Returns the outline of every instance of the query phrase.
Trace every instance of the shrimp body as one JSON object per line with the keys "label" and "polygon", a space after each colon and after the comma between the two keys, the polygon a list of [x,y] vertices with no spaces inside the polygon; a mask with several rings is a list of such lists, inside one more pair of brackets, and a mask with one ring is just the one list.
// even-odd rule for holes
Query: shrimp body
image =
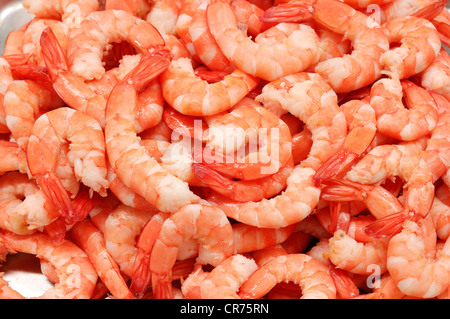
{"label": "shrimp body", "polygon": [[70,149],[67,154],[67,158],[73,170],[74,177],[92,190],[106,197],[108,184],[106,178],[107,169],[106,164],[104,135],[99,123],[91,117],[83,113],[67,107],[61,107],[41,115],[34,124],[28,142],[27,151],[28,165],[32,176],[38,181],[39,185],[61,211],[65,218],[70,221],[76,220],[68,192],[75,196],[79,186],[74,189],[66,190],[56,174],[56,166],[60,150],[66,142],[70,144]]}
{"label": "shrimp body", "polygon": [[243,32],[238,28],[236,20],[231,7],[227,2],[218,1],[209,5],[207,11],[207,18],[209,29],[224,55],[235,65],[240,69],[247,73],[265,80],[270,81],[286,75],[302,71],[318,61],[322,51],[319,46],[319,38],[311,27],[304,25],[288,23],[281,23],[263,32],[256,37],[254,42]]}
{"label": "shrimp body", "polygon": [[[146,56],[130,74],[130,76],[114,87],[107,104],[105,134],[107,153],[109,161],[120,180],[130,189],[143,197],[150,203],[162,211],[167,212],[175,212],[185,205],[199,201],[199,197],[192,193],[188,184],[171,174],[154,159],[148,153],[137,135],[135,120],[137,96],[140,87],[143,87],[168,66],[169,61],[167,56]],[[118,138],[121,142],[117,143]]]}
{"label": "shrimp body", "polygon": [[423,298],[431,298],[435,297],[448,288],[450,280],[449,270],[450,258],[450,241],[447,239],[442,249],[436,252],[436,235],[431,217],[430,216],[417,222],[407,221],[403,224],[403,230],[398,234],[392,237],[390,240],[387,252],[387,268],[393,280],[402,293],[411,296]]}
{"label": "shrimp body", "polygon": [[402,44],[398,47],[390,50],[386,52],[379,58],[383,69],[382,73],[386,74],[393,79],[404,79],[423,71],[431,64],[438,54],[441,48],[441,42],[437,31],[433,24],[424,18],[411,17],[406,17],[396,18],[388,21],[384,26],[388,31],[389,39],[389,43],[398,42]]}
{"label": "shrimp body", "polygon": [[152,273],[152,288],[156,297],[170,297],[171,293],[171,269],[175,263],[179,248],[182,243],[187,240],[193,238],[197,239],[199,243],[199,249],[196,262],[200,264],[210,264],[215,267],[233,254],[234,248],[234,240],[232,227],[223,211],[217,208],[205,205],[192,204],[184,207],[177,212],[171,215],[163,224],[153,248],[151,255],[150,265],[150,269]]}
{"label": "shrimp body", "polygon": [[260,81],[256,78],[249,75],[238,69],[227,75],[221,81],[214,83],[209,83],[195,75],[190,59],[181,57],[173,61],[161,76],[161,82],[163,90],[163,95],[167,103],[182,114],[195,116],[202,115],[212,115],[220,113],[229,109],[237,103],[253,89],[254,89]]}
{"label": "shrimp body", "polygon": [[291,281],[298,285],[302,288],[302,299],[336,299],[336,288],[327,266],[324,265],[310,256],[303,254],[289,254],[277,257],[266,263],[262,267],[255,271],[241,287],[238,294],[241,298],[246,299],[260,298],[278,283]]}
{"label": "shrimp body", "polygon": [[428,90],[438,93],[444,96],[448,99],[450,99],[450,57],[445,49],[442,47],[438,55],[433,61],[420,75],[420,82],[422,86]]}
{"label": "shrimp body", "polygon": [[[371,89],[370,102],[375,111],[377,119],[377,128],[379,132],[386,135],[400,140],[411,141],[428,135],[435,128],[438,118],[438,113],[436,104],[431,95],[424,89],[408,81],[401,81],[390,79],[381,79],[374,83]],[[405,92],[405,97],[408,103],[409,109],[405,108],[402,101],[403,91]]]}
{"label": "shrimp body", "polygon": [[77,246],[73,242],[66,240],[56,244],[48,235],[41,233],[37,233],[29,235],[19,235],[4,231],[0,231],[0,241],[7,246],[9,250],[31,254],[43,259],[56,269],[56,273],[59,280],[39,298],[46,299],[86,299],[90,298],[94,290],[98,276],[87,255]]}

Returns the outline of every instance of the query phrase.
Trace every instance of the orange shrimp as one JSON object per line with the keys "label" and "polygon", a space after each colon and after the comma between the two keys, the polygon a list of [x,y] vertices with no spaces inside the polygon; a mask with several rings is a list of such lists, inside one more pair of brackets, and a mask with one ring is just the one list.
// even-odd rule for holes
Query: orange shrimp
{"label": "orange shrimp", "polygon": [[291,23],[280,23],[258,35],[253,42],[238,26],[235,16],[229,3],[222,1],[217,1],[210,4],[207,9],[207,20],[209,29],[222,52],[236,67],[251,75],[270,81],[289,74],[303,71],[318,61],[322,51],[319,46],[319,38],[310,26]]}
{"label": "orange shrimp", "polygon": [[249,75],[238,69],[227,75],[221,81],[214,83],[209,83],[196,75],[190,59],[181,57],[173,61],[167,69],[161,74],[161,81],[164,97],[167,103],[182,114],[196,116],[214,115],[230,109],[243,98],[253,89],[257,86],[259,79]]}
{"label": "orange shrimp", "polygon": [[273,259],[254,272],[247,281],[243,283],[238,294],[240,298],[247,299],[260,298],[279,282],[284,281],[291,281],[301,286],[303,294],[301,298],[306,299],[310,298],[317,299],[336,299],[336,288],[327,266],[305,254],[290,254],[277,257]]}
{"label": "orange shrimp", "polygon": [[387,31],[390,43],[401,42],[400,46],[389,50],[382,54],[380,61],[382,69],[381,73],[386,74],[393,79],[405,79],[423,71],[431,64],[438,54],[441,48],[441,42],[438,33],[432,23],[426,19],[410,16],[392,19],[387,21],[384,27]]}
{"label": "orange shrimp", "polygon": [[311,1],[295,1],[285,4],[281,4],[266,11],[261,21],[269,22],[274,21],[278,22],[285,21],[304,21],[311,17],[318,24],[336,33],[343,35],[352,42],[353,48],[350,54],[326,60],[317,64],[314,70],[328,82],[336,93],[348,92],[365,87],[381,76],[381,69],[379,59],[383,53],[389,49],[389,42],[381,27],[371,18],[342,2],[334,0],[317,0],[311,6]]}
{"label": "orange shrimp", "polygon": [[98,276],[87,255],[77,246],[73,242],[66,240],[60,243],[55,243],[48,235],[41,233],[37,233],[29,235],[18,235],[2,230],[0,232],[0,240],[10,251],[28,253],[44,259],[48,262],[55,268],[59,280],[53,287],[49,289],[39,298],[44,299],[85,299],[90,298],[95,288]]}
{"label": "orange shrimp", "polygon": [[[159,54],[144,56],[141,62],[124,80],[114,87],[107,104],[105,132],[106,146],[109,161],[115,172],[122,182],[133,191],[143,197],[150,203],[163,212],[174,212],[186,205],[201,200],[189,188],[188,184],[171,174],[165,169],[153,158],[147,152],[141,144],[137,134],[135,120],[137,94],[167,67],[170,62],[170,58],[165,51]],[[117,142],[118,138],[121,142]]]}
{"label": "orange shrimp", "polygon": [[442,47],[438,55],[433,61],[419,76],[421,86],[426,89],[445,96],[449,101],[450,97],[450,57],[446,50]]}
{"label": "orange shrimp", "polygon": [[[381,133],[399,140],[410,141],[426,136],[433,130],[436,125],[438,118],[438,113],[436,103],[430,94],[424,89],[407,80],[400,81],[391,79],[381,79],[374,83],[371,89],[370,104],[375,111],[377,120],[377,129]],[[404,91],[409,108],[404,108],[402,100]]]}
{"label": "orange shrimp", "polygon": [[11,71],[11,67],[7,60],[0,56],[0,133],[10,133],[6,123],[6,116],[3,103],[4,97],[9,85],[13,80],[13,75]]}
{"label": "orange shrimp", "polygon": [[0,155],[1,159],[0,164],[0,175],[8,172],[17,171],[24,174],[28,173],[28,164],[26,158],[26,154],[22,148],[15,142],[6,141],[0,140]]}
{"label": "orange shrimp", "polygon": [[108,184],[106,178],[107,169],[106,164],[104,135],[99,123],[94,119],[86,114],[67,107],[61,107],[41,115],[35,122],[27,146],[27,153],[28,165],[30,172],[46,195],[52,200],[63,216],[70,223],[76,222],[79,217],[73,209],[69,193],[74,196],[78,192],[79,184],[73,189],[66,190],[58,175],[56,166],[60,150],[66,142],[70,144],[70,149],[66,155],[70,165],[73,169],[72,174],[85,185],[89,187],[91,192],[95,191],[105,197]]}
{"label": "orange shrimp", "polygon": [[156,241],[151,254],[150,267],[152,274],[152,288],[156,298],[172,298],[171,279],[171,270],[175,262],[178,251],[181,244],[188,239],[195,238],[199,241],[199,250],[196,262],[200,264],[210,264],[215,267],[233,254],[234,246],[232,227],[223,211],[215,207],[204,205],[193,204],[185,206],[175,213],[170,216],[163,224]]}
{"label": "orange shrimp", "polygon": [[93,265],[98,275],[114,297],[120,299],[132,299],[133,295],[130,291],[120,271],[119,267],[107,250],[105,240],[103,235],[97,227],[88,218],[76,224],[71,228],[70,233],[71,239],[86,253]]}
{"label": "orange shrimp", "polygon": [[450,280],[449,272],[450,258],[449,246],[450,240],[447,239],[443,248],[438,253],[436,250],[436,234],[431,216],[427,216],[416,223],[408,220],[404,222],[402,231],[390,239],[387,254],[387,268],[393,280],[396,284],[400,291],[406,295],[423,298],[431,298],[435,297],[448,288]]}

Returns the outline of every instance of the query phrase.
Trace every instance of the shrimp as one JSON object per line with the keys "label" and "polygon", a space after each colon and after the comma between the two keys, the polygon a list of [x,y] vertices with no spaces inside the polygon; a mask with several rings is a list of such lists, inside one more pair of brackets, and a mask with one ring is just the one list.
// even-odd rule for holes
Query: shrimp
{"label": "shrimp", "polygon": [[337,101],[337,97],[330,86],[324,80],[321,76],[315,73],[303,73],[294,74],[280,78],[265,85],[262,90],[262,93],[254,99],[262,104],[266,108],[278,115],[289,112],[304,122],[306,127],[311,133],[313,143],[309,155],[301,164],[304,167],[310,167],[316,170],[322,165],[324,161],[341,149],[347,134],[347,122],[344,114],[339,108]]}
{"label": "shrimp", "polygon": [[33,181],[28,179],[27,175],[16,172],[10,172],[0,176],[0,190],[1,188],[0,203],[1,210],[0,219],[0,227],[17,234],[31,234],[38,230],[43,230],[43,227],[49,225],[61,215],[56,209],[52,203],[38,187]]}
{"label": "shrimp", "polygon": [[100,230],[88,219],[85,219],[78,223],[71,228],[70,233],[71,239],[87,254],[95,269],[98,275],[114,297],[120,299],[132,299],[133,295],[127,286],[118,266],[107,250],[104,237]]}
{"label": "shrimp", "polygon": [[8,133],[10,132],[7,126],[6,121],[6,116],[3,103],[4,103],[4,96],[7,90],[10,83],[14,80],[13,75],[11,71],[11,67],[7,60],[0,56],[0,133]]}
{"label": "shrimp", "polygon": [[[5,94],[3,102],[6,116],[6,123],[10,131],[12,136],[20,147],[24,150],[26,150],[28,139],[31,134],[35,120],[46,110],[58,108],[65,105],[53,89],[51,82],[48,80],[40,81],[32,80],[15,80],[11,82]],[[29,66],[26,71],[32,77],[39,69]]]}
{"label": "shrimp", "polygon": [[[171,61],[164,52],[162,54],[145,56],[137,67],[124,80],[114,87],[107,104],[105,132],[107,154],[110,163],[120,180],[130,189],[141,196],[158,209],[164,212],[175,212],[187,204],[197,202],[201,199],[192,192],[187,184],[171,174],[151,157],[140,143],[137,135],[135,121],[137,93],[148,84],[156,76],[166,68]],[[117,143],[118,139],[122,142]]]}
{"label": "shrimp", "polygon": [[450,97],[450,57],[445,49],[442,47],[438,55],[430,65],[419,75],[420,81],[421,86],[426,89],[445,96],[449,101]]}
{"label": "shrimp", "polygon": [[389,244],[387,252],[387,268],[393,280],[401,292],[409,296],[424,298],[431,298],[435,297],[448,288],[450,281],[449,271],[450,259],[449,246],[450,241],[447,239],[443,247],[440,251],[436,252],[436,234],[431,216],[428,216],[416,222],[408,220],[404,222],[402,231],[391,238]]}
{"label": "shrimp", "polygon": [[293,232],[296,224],[277,229],[269,228],[260,228],[240,223],[232,224],[234,236],[234,254],[242,254],[259,250],[279,244],[286,241]]}
{"label": "shrimp", "polygon": [[[430,94],[424,89],[406,80],[401,81],[390,79],[380,79],[372,85],[370,96],[370,104],[375,111],[377,120],[377,129],[381,133],[399,140],[410,141],[418,139],[427,135],[433,130],[436,125],[438,118],[438,113],[436,103]],[[404,90],[409,109],[405,108],[402,101]]]}
{"label": "shrimp", "polygon": [[[292,151],[290,130],[287,124],[270,111],[261,107],[255,108],[244,108],[233,110],[212,123],[206,131],[204,141],[206,145],[202,152],[202,162],[207,166],[230,177],[245,180],[255,180],[278,172],[290,159]],[[237,158],[231,158],[229,154],[237,153]],[[222,152],[223,156],[216,154],[215,150]],[[248,154],[244,149],[249,148]]]}
{"label": "shrimp", "polygon": [[254,260],[239,254],[234,255],[229,257],[214,268],[206,277],[200,286],[200,290],[201,298],[208,299],[239,299],[238,292],[239,288],[258,268]]}
{"label": "shrimp", "polygon": [[444,184],[436,190],[436,194],[432,205],[429,212],[433,220],[438,239],[446,240],[450,235],[450,207],[447,205],[449,192],[447,185]]}
{"label": "shrimp", "polygon": [[302,299],[307,299],[311,298],[318,299],[336,299],[336,288],[332,278],[327,267],[311,257],[304,254],[289,254],[276,257],[251,274],[248,280],[242,284],[238,294],[240,298],[247,299],[260,298],[279,282],[286,281],[291,281],[298,285],[302,288]]}
{"label": "shrimp", "polygon": [[311,27],[304,25],[289,23],[280,23],[258,35],[254,42],[243,32],[239,29],[230,4],[222,1],[216,1],[207,7],[207,20],[209,29],[222,52],[235,66],[249,74],[270,81],[286,75],[302,71],[318,61],[322,51],[319,46],[319,38]]}
{"label": "shrimp", "polygon": [[[347,173],[346,178],[351,181],[366,184],[374,184],[389,178],[396,176],[400,177],[406,183],[404,187],[405,197],[404,210],[394,214],[391,214],[380,220],[380,219],[371,225],[373,231],[380,233],[392,231],[391,235],[397,233],[401,230],[401,223],[406,219],[411,219],[416,220],[426,216],[432,204],[434,196],[434,190],[433,177],[429,166],[421,156],[422,148],[416,144],[411,143],[404,145],[382,145],[375,148],[364,157]],[[380,225],[385,230],[379,230]]]}
{"label": "shrimp", "polygon": [[80,21],[91,13],[99,9],[99,0],[53,0],[49,1],[45,0],[24,0],[22,4],[28,13],[32,14],[39,18],[64,20],[69,26],[78,24]]}
{"label": "shrimp", "polygon": [[329,259],[338,269],[342,269],[353,273],[365,275],[370,275],[373,271],[372,265],[377,265],[381,275],[386,271],[386,257],[388,245],[388,240],[384,239],[381,239],[367,243],[360,243],[349,236],[342,230],[337,230],[329,241]]}
{"label": "shrimp", "polygon": [[35,255],[39,258],[43,258],[55,268],[59,280],[39,298],[44,299],[85,299],[90,298],[95,288],[98,276],[87,255],[77,246],[73,242],[66,240],[60,243],[56,243],[47,235],[43,233],[37,233],[29,235],[18,235],[2,230],[0,233],[0,240],[11,252],[21,252]]}
{"label": "shrimp", "polygon": [[348,125],[348,132],[342,149],[334,155],[330,156],[322,165],[318,170],[314,178],[315,184],[320,185],[323,181],[335,176],[339,176],[346,172],[349,168],[367,149],[375,138],[377,132],[376,121],[376,112],[370,104],[360,100],[350,100],[339,107],[344,112]]}
{"label": "shrimp", "polygon": [[150,261],[150,268],[152,275],[152,288],[156,298],[172,298],[171,281],[171,270],[175,262],[178,251],[181,244],[188,239],[193,238],[199,240],[199,250],[196,262],[200,264],[210,264],[215,267],[233,254],[234,247],[233,234],[232,228],[225,214],[220,209],[207,205],[192,204],[185,206],[175,213],[170,216],[163,224],[153,248]]}
{"label": "shrimp", "polygon": [[180,11],[185,1],[183,0],[179,0],[175,1],[171,0],[158,0],[153,2],[153,5],[148,13],[145,20],[155,26],[158,31],[163,34],[175,36],[177,34],[177,30],[176,26],[178,19]]}
{"label": "shrimp", "polygon": [[405,79],[423,71],[431,64],[438,54],[441,48],[441,42],[437,30],[431,22],[425,19],[416,17],[409,16],[407,17],[402,17],[389,20],[384,26],[387,31],[390,43],[400,42],[400,46],[389,50],[383,53],[380,58],[380,62],[383,69],[380,73],[388,75],[391,79]]}
{"label": "shrimp", "polygon": [[443,9],[439,14],[432,19],[430,20],[436,28],[439,34],[439,36],[443,44],[445,44],[447,47],[450,46],[450,39],[449,35],[450,27],[450,13],[447,9]]}
{"label": "shrimp", "polygon": [[254,180],[234,180],[220,174],[204,165],[196,163],[192,164],[192,169],[200,181],[218,193],[228,198],[238,202],[255,201],[259,201],[265,198],[273,197],[283,190],[286,186],[287,179],[293,171],[293,161],[292,157],[283,167],[274,174]]}
{"label": "shrimp", "polygon": [[102,64],[103,50],[111,42],[116,42],[127,41],[134,46],[137,51],[144,54],[164,48],[165,43],[163,38],[160,34],[151,24],[128,13],[120,10],[109,10],[107,11],[99,11],[91,13],[87,18],[82,21],[79,27],[72,30],[70,34],[69,45],[67,49],[67,61],[70,72],[84,80],[100,79],[105,74],[105,70]]}
{"label": "shrimp", "polygon": [[231,108],[257,86],[259,79],[249,75],[238,69],[225,76],[222,81],[214,83],[209,83],[195,75],[190,59],[181,57],[173,61],[165,71],[161,74],[161,82],[163,90],[163,95],[167,103],[179,112],[186,115],[201,116],[218,114]]}
{"label": "shrimp", "polygon": [[51,198],[65,219],[70,223],[76,222],[80,216],[76,216],[71,203],[69,192],[74,196],[78,192],[78,188],[66,190],[57,174],[56,166],[59,154],[65,143],[70,143],[70,149],[66,156],[75,177],[90,188],[90,192],[97,191],[101,196],[106,196],[106,189],[108,185],[106,178],[107,173],[104,135],[99,123],[91,117],[83,113],[67,107],[61,107],[43,114],[35,121],[27,146],[27,156],[30,173],[37,181],[44,193]]}
{"label": "shrimp", "polygon": [[[312,6],[313,10],[312,19],[320,25],[338,34],[342,34],[352,42],[353,48],[350,54],[326,60],[317,64],[314,70],[327,81],[336,93],[349,92],[367,86],[382,75],[379,59],[383,53],[389,49],[389,42],[381,27],[371,18],[342,2],[333,0],[317,0]],[[309,11],[312,7],[308,1],[294,1],[294,2],[273,7],[264,14],[262,21],[269,22],[273,21],[280,22],[284,21],[303,21],[310,16]],[[299,15],[297,20],[294,15]],[[293,6],[298,10],[292,10]]]}
{"label": "shrimp", "polygon": [[444,10],[446,4],[445,0],[396,0],[380,7],[381,11],[380,10],[382,22],[385,22],[396,18],[410,16],[420,17],[429,20],[435,18],[438,14]]}

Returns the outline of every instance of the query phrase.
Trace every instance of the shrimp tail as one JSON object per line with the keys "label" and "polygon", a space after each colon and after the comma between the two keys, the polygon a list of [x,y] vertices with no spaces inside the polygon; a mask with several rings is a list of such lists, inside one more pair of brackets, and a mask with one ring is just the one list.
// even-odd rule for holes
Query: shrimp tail
{"label": "shrimp tail", "polygon": [[62,242],[65,238],[66,232],[66,225],[62,219],[60,217],[45,227],[45,231],[50,237],[53,241],[54,242],[58,243]]}
{"label": "shrimp tail", "polygon": [[334,265],[330,264],[329,269],[331,276],[335,284],[337,292],[342,299],[347,299],[357,297],[359,294],[359,289],[352,280],[347,272],[341,269],[336,268]]}
{"label": "shrimp tail", "polygon": [[348,212],[344,211],[341,210],[342,204],[341,202],[331,202],[329,203],[330,211],[330,216],[331,222],[328,228],[329,233],[333,233],[337,230],[342,230],[346,232],[348,231],[350,223],[350,215]]}
{"label": "shrimp tail", "polygon": [[397,213],[391,214],[375,221],[367,225],[365,232],[370,236],[377,238],[381,238],[390,237],[398,233],[402,230],[402,224],[408,217],[405,210],[404,210]]}
{"label": "shrimp tail", "polygon": [[76,196],[72,201],[72,206],[75,212],[75,215],[82,219],[86,218],[95,205],[93,201],[91,199],[88,191],[83,190],[78,192]]}
{"label": "shrimp tail", "polygon": [[263,15],[259,17],[259,20],[264,23],[296,22],[302,22],[311,19],[312,15],[314,12],[314,5],[317,0],[307,0],[303,1],[298,1],[291,3],[284,3],[277,6],[272,7],[265,11]]}
{"label": "shrimp tail", "polygon": [[142,91],[147,87],[149,83],[164,71],[170,64],[174,55],[170,51],[165,49],[161,49],[150,54],[145,54],[142,58],[139,64],[127,75],[126,79],[131,79],[138,93]]}
{"label": "shrimp tail", "polygon": [[42,49],[43,58],[49,74],[54,81],[58,76],[59,70],[68,70],[65,54],[51,28],[47,27],[42,33],[40,40],[40,42]]}
{"label": "shrimp tail", "polygon": [[327,186],[324,187],[321,194],[321,199],[328,201],[351,201],[356,200],[360,201],[364,199],[364,195],[358,188],[356,184],[349,181],[340,180],[336,179],[331,179],[326,182]]}
{"label": "shrimp tail", "polygon": [[36,179],[39,185],[43,191],[49,198],[54,203],[55,207],[59,210],[61,214],[66,220],[67,224],[72,224],[76,222],[82,220],[77,216],[73,207],[71,198],[59,179],[55,174],[51,172],[44,175],[35,175]]}
{"label": "shrimp tail", "polygon": [[158,274],[152,273],[152,288],[154,296],[158,299],[173,299],[173,293],[171,280],[170,276],[162,276]]}
{"label": "shrimp tail", "polygon": [[360,155],[348,150],[342,150],[329,158],[324,162],[313,177],[312,180],[316,186],[319,186],[324,183],[324,182],[333,178],[339,178],[342,174],[347,172],[350,166]]}

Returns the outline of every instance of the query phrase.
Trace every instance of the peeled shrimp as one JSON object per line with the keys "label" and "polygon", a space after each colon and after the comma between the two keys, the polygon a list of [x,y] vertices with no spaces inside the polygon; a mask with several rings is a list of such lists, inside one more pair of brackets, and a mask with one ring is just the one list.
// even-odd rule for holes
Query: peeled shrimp
{"label": "peeled shrimp", "polygon": [[438,55],[433,61],[419,76],[422,87],[426,89],[440,94],[444,96],[448,99],[450,99],[450,57],[445,49],[442,47]]}
{"label": "peeled shrimp", "polygon": [[175,262],[178,251],[181,244],[188,239],[195,238],[199,240],[199,250],[196,262],[200,264],[209,264],[216,266],[232,255],[234,250],[233,231],[231,226],[225,214],[220,209],[210,206],[205,205],[191,204],[184,207],[169,217],[163,224],[156,241],[151,254],[150,267],[152,274],[152,288],[157,298],[170,298],[172,294],[171,283],[171,269]]}
{"label": "peeled shrimp", "polygon": [[79,184],[73,189],[66,190],[57,173],[56,166],[60,150],[66,142],[70,144],[70,149],[67,154],[67,158],[73,170],[74,177],[92,190],[106,197],[108,184],[106,178],[107,173],[104,135],[99,123],[94,119],[84,113],[65,107],[61,107],[43,114],[35,122],[27,146],[27,156],[30,173],[36,180],[47,196],[49,196],[66,219],[70,222],[77,221],[77,217],[73,209],[69,193],[74,196],[78,192]]}
{"label": "peeled shrimp", "polygon": [[98,276],[87,255],[77,246],[73,242],[66,240],[60,243],[55,243],[48,235],[41,233],[37,233],[30,235],[18,235],[2,230],[0,233],[0,241],[13,251],[26,253],[34,255],[44,259],[57,269],[58,281],[39,298],[44,299],[85,299],[90,298],[94,290]]}
{"label": "peeled shrimp", "polygon": [[289,254],[277,257],[267,263],[253,273],[249,278],[241,287],[238,294],[242,298],[259,298],[263,296],[273,287],[279,282],[286,281],[291,281],[298,285],[302,288],[302,299],[336,299],[336,288],[332,278],[327,267],[313,258],[304,254]]}

